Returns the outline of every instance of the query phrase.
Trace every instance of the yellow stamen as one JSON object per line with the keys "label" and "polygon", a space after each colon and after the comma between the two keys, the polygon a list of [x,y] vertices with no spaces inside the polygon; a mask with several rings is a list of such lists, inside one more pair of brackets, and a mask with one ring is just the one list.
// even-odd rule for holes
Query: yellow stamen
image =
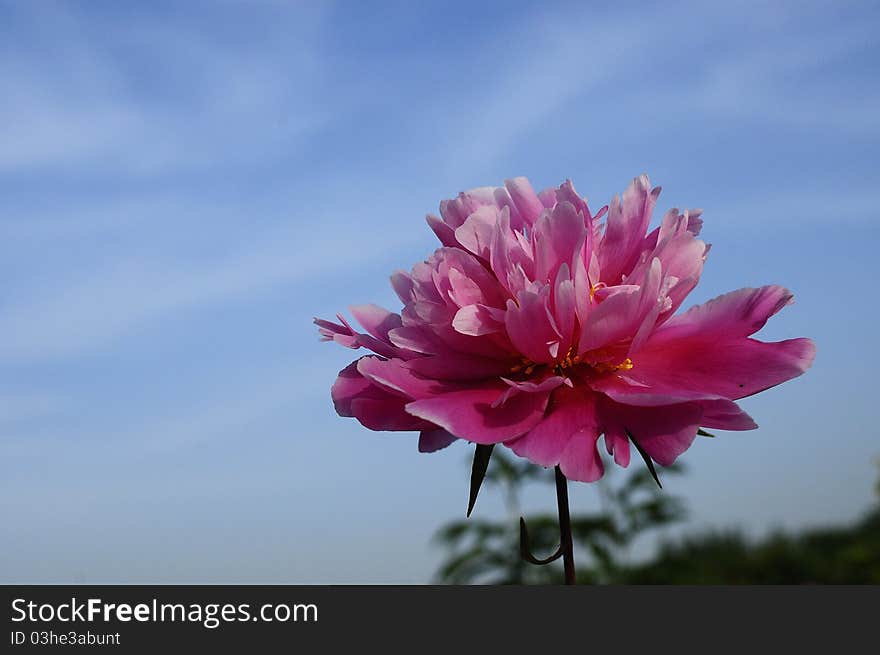
{"label": "yellow stamen", "polygon": [[592,368],[601,373],[609,373],[621,370],[630,370],[634,367],[632,360],[627,357],[624,361],[618,364],[613,364],[609,362],[599,362],[592,364]]}

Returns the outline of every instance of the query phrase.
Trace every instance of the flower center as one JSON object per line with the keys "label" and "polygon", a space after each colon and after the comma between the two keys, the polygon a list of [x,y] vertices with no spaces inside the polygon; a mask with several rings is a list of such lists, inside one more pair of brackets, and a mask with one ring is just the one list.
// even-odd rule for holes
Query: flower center
{"label": "flower center", "polygon": [[609,362],[598,362],[590,365],[593,369],[600,373],[605,373],[614,372],[622,370],[631,370],[633,367],[633,363],[630,358],[626,358],[624,361],[617,364],[613,364]]}
{"label": "flower center", "polygon": [[564,357],[553,364],[537,364],[526,358],[522,358],[521,362],[511,367],[511,373],[520,373],[526,375],[532,375],[536,369],[545,366],[551,367],[555,375],[564,375],[571,369],[580,368],[586,372],[592,372],[598,374],[605,374],[631,370],[634,366],[633,362],[629,357],[618,363],[613,363],[609,361],[592,361],[574,353],[572,348]]}

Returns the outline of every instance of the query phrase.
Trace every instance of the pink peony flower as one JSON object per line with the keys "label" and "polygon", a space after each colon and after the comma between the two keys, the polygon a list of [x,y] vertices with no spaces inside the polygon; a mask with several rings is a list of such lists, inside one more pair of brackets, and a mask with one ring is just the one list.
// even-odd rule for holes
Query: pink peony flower
{"label": "pink peony flower", "polygon": [[603,464],[597,449],[599,437],[618,465],[629,465],[631,439],[650,459],[667,466],[690,446],[700,427],[747,431],[758,426],[735,402],[802,374],[812,364],[816,346],[806,337],[768,344],[750,337],[793,298],[791,292],[779,286],[739,289],[677,315],[676,311],[699,280],[709,247],[698,238],[702,222],[699,210],[668,210],[657,229],[646,232],[659,192],[643,175],[594,215],[569,181],[536,195],[526,178],[509,179],[504,187],[475,189],[440,204],[440,215],[426,218],[443,246],[409,273],[397,272],[390,279],[404,306],[399,315],[370,304],[350,308],[365,332],[358,332],[340,315],[338,323],[315,319],[323,338],[354,349],[362,347],[373,351],[342,370],[331,392],[336,411],[374,430],[419,431],[419,451],[435,451],[460,438],[479,444],[503,443],[517,454],[545,467],[559,465],[566,478],[590,482],[603,476]]}

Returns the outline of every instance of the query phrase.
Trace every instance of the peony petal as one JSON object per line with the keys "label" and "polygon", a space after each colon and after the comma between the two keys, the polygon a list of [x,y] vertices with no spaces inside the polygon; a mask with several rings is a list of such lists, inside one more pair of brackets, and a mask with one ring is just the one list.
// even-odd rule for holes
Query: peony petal
{"label": "peony petal", "polygon": [[551,209],[557,202],[557,198],[556,189],[548,188],[537,193],[538,197],[545,209]]}
{"label": "peony petal", "polygon": [[[686,229],[696,237],[700,234],[704,222],[701,217],[703,212],[701,209],[686,209],[685,214],[687,217],[687,222]],[[650,233],[646,237],[642,249],[645,251],[653,251],[658,242],[661,227],[657,227]]]}
{"label": "peony petal", "polygon": [[593,428],[578,431],[570,437],[564,451],[560,457],[560,469],[565,476],[573,481],[592,482],[599,480],[603,475],[604,467],[597,448],[598,433]]}
{"label": "peony petal", "polygon": [[459,308],[484,302],[484,295],[481,288],[474,280],[467,276],[456,268],[449,268],[448,275],[450,288],[448,296]]}
{"label": "peony petal", "polygon": [[582,240],[585,230],[583,215],[577,213],[574,206],[567,201],[557,205],[552,211],[545,212],[535,223],[533,234],[535,261],[535,281],[553,283],[561,265],[565,264],[570,266],[574,260],[575,250]]}
{"label": "peony petal", "polygon": [[603,432],[612,434],[615,440],[629,432],[647,454],[655,461],[664,466],[671,465],[679,455],[685,451],[693,441],[700,426],[703,410],[699,403],[690,402],[664,406],[648,407],[639,407],[620,404],[600,394],[598,408],[600,426]]}
{"label": "peony petal", "polygon": [[596,380],[594,387],[630,404],[658,404],[673,398],[721,398],[736,399],[757,393],[800,375],[811,365],[815,355],[815,345],[810,339],[795,339],[774,343],[767,343],[745,337],[764,326],[767,319],[791,300],[791,293],[780,287],[766,287],[759,289],[745,289],[722,296],[669,321],[652,334],[638,353],[633,355],[633,367],[626,375]]}
{"label": "peony petal", "polygon": [[425,217],[428,224],[443,245],[449,247],[456,247],[459,245],[455,236],[455,229],[442,219],[430,214]]}
{"label": "peony petal", "polygon": [[455,436],[442,429],[435,429],[437,430],[422,431],[419,438],[418,447],[419,452],[428,453],[437,451],[447,447],[457,440]]}
{"label": "peony petal", "polygon": [[610,206],[605,233],[600,245],[598,255],[602,281],[609,285],[617,284],[622,276],[630,272],[637,260],[660,188],[651,189],[646,174],[634,179],[625,192],[622,201],[616,196]]}
{"label": "peony petal", "polygon": [[353,416],[366,428],[377,431],[420,431],[434,429],[434,426],[427,422],[414,417],[405,411],[406,399],[390,397],[383,399],[376,399],[364,397],[352,399],[351,405]]}
{"label": "peony petal", "polygon": [[622,432],[616,432],[611,428],[604,433],[604,439],[608,453],[614,457],[615,463],[624,468],[628,467],[631,458],[630,441],[627,435]]}
{"label": "peony petal", "polygon": [[669,320],[655,335],[654,342],[676,339],[686,336],[698,334],[704,336],[711,335],[716,338],[749,336],[762,328],[769,318],[793,301],[793,294],[783,287],[776,285],[770,285],[758,288],[744,288],[717,297],[701,305],[693,307],[684,313]]}
{"label": "peony petal", "polygon": [[726,399],[717,399],[700,401],[703,411],[701,426],[710,428],[739,431],[756,429],[758,426],[753,419],[734,402]]}
{"label": "peony petal", "polygon": [[459,388],[449,382],[442,382],[423,377],[417,374],[410,368],[406,366],[404,360],[394,359],[383,359],[376,357],[364,357],[357,361],[357,368],[358,372],[373,383],[387,390],[393,394],[401,396],[409,400],[428,397],[441,393],[452,391]]}
{"label": "peony petal", "polygon": [[572,204],[578,212],[588,219],[592,218],[585,198],[583,198],[578,194],[570,180],[566,180],[555,192],[556,198],[559,203],[567,202]]}
{"label": "peony petal", "polygon": [[415,352],[432,355],[448,352],[448,348],[426,329],[422,327],[409,326],[406,326],[389,331],[389,339],[391,343],[400,348],[404,348]]}
{"label": "peony petal", "polygon": [[482,206],[494,204],[494,187],[480,187],[459,194],[457,198],[440,202],[440,211],[443,221],[453,229],[461,226],[472,213]]}
{"label": "peony petal", "polygon": [[371,395],[378,398],[388,397],[390,394],[375,389],[374,385],[357,371],[358,360],[356,360],[339,372],[337,379],[331,387],[331,396],[336,410],[339,416],[348,417],[353,417],[351,406],[351,401],[355,398],[362,395]]}
{"label": "peony petal", "polygon": [[337,314],[341,324],[315,318],[314,322],[318,327],[323,340],[330,340],[352,349],[363,347],[385,357],[407,357],[413,354],[402,351],[389,342],[378,339],[371,335],[357,332],[351,326],[341,315]]}
{"label": "peony petal", "polygon": [[567,383],[571,386],[571,381],[566,378],[559,376],[550,376],[539,382],[534,382],[530,380],[522,381],[515,381],[505,377],[500,379],[510,387],[492,403],[494,408],[504,404],[512,397],[519,393],[542,393],[549,392]]}
{"label": "peony petal", "polygon": [[507,334],[516,350],[534,363],[552,363],[555,359],[548,345],[562,338],[551,323],[548,304],[549,296],[549,287],[543,287],[540,292],[525,290],[518,294],[518,304],[511,300],[507,300],[506,324]]}
{"label": "peony petal", "polygon": [[[503,306],[503,295],[500,290],[496,279],[475,256],[460,249],[442,248],[437,251],[431,261],[433,267],[431,278],[439,300],[456,310],[461,306],[478,302],[493,306]],[[456,300],[462,301],[456,304]]]}
{"label": "peony petal", "polygon": [[577,302],[574,282],[570,279],[569,268],[567,264],[563,264],[559,269],[551,293],[552,316],[559,332],[563,338],[564,350],[568,350],[574,337],[576,314],[576,306]]}
{"label": "peony petal", "polygon": [[393,328],[401,327],[402,323],[399,315],[391,312],[374,304],[350,306],[350,312],[369,334],[376,338],[388,343],[388,332]]}
{"label": "peony petal", "polygon": [[494,194],[494,200],[500,212],[505,212],[509,213],[510,225],[514,230],[523,230],[525,223],[517,207],[506,188],[500,187],[495,189]]}
{"label": "peony petal", "polygon": [[480,388],[454,392],[412,402],[406,405],[406,412],[440,426],[456,436],[476,443],[489,444],[501,442],[517,437],[530,429],[541,420],[550,393],[521,393],[500,408],[493,408],[492,404],[504,390],[496,385]]}
{"label": "peony petal", "polygon": [[463,247],[475,255],[487,260],[489,259],[489,250],[494,236],[494,232],[499,213],[497,208],[486,206],[478,209],[466,219],[464,223],[455,230],[455,238]]}
{"label": "peony petal", "polygon": [[350,326],[335,323],[323,319],[315,318],[312,321],[318,326],[318,330],[322,341],[332,341],[350,349],[359,349],[361,345]]}
{"label": "peony petal", "polygon": [[411,359],[405,362],[404,366],[422,376],[438,380],[447,380],[451,381],[462,380],[473,380],[491,377],[495,378],[509,373],[512,365],[510,362],[451,353],[438,356],[430,356]]}
{"label": "peony petal", "polygon": [[644,270],[639,284],[620,285],[596,288],[594,295],[598,305],[592,308],[583,324],[579,346],[580,351],[584,352],[630,341],[630,350],[638,348],[651,332],[664,302],[661,292],[662,280],[661,266],[659,260],[655,258]]}
{"label": "peony petal", "polygon": [[402,271],[397,271],[390,276],[391,285],[396,294],[405,305],[413,300],[414,282],[410,274]]}
{"label": "peony petal", "polygon": [[377,359],[373,357],[366,357],[354,362],[341,371],[331,390],[331,394],[336,411],[340,416],[356,418],[361,424],[370,429],[377,430],[402,431],[432,429],[436,427],[414,417],[405,411],[406,399],[393,394],[373,384],[359,373],[357,364],[364,359]]}
{"label": "peony petal", "polygon": [[664,311],[664,318],[671,316],[679,307],[687,295],[698,284],[708,249],[704,242],[695,238],[694,234],[688,229],[688,213],[680,215],[677,209],[671,209],[664,217],[658,232],[659,242],[649,251],[643,252],[641,260],[626,279],[639,279],[645,267],[655,258],[661,260],[664,276],[675,279],[668,292],[670,300]]}
{"label": "peony petal", "polygon": [[524,249],[524,245],[517,238],[511,226],[511,216],[506,209],[501,212],[494,234],[491,246],[489,259],[491,268],[496,278],[503,288],[512,296],[524,289],[527,281],[526,271],[533,268],[533,263],[530,258],[530,254]]}
{"label": "peony petal", "polygon": [[524,221],[529,225],[534,223],[544,210],[544,206],[538,197],[527,178],[523,177],[517,177],[505,181],[505,186],[508,192]]}
{"label": "peony petal", "polygon": [[803,374],[811,365],[815,355],[815,344],[809,339],[802,338],[772,343],[767,343],[748,338],[716,340],[710,334],[705,336],[698,335],[653,343],[649,342],[639,353],[632,370],[627,372],[628,377],[641,385],[641,393],[679,395],[686,391],[729,398],[735,400],[760,392]]}
{"label": "peony petal", "polygon": [[517,454],[539,465],[548,467],[558,465],[570,439],[578,431],[596,430],[597,422],[594,394],[582,389],[561,388],[554,392],[546,414],[542,420],[524,435],[505,444]]}
{"label": "peony petal", "polygon": [[704,411],[701,426],[732,430],[749,430],[757,427],[752,418],[730,399],[708,392],[680,389],[663,389],[637,384],[627,376],[611,375],[600,379],[592,380],[591,386],[615,401],[624,405],[643,407],[658,407],[684,403],[698,403]]}
{"label": "peony petal", "polygon": [[465,335],[478,336],[500,332],[504,330],[505,326],[504,312],[481,304],[472,304],[459,309],[452,322],[453,328],[458,332]]}

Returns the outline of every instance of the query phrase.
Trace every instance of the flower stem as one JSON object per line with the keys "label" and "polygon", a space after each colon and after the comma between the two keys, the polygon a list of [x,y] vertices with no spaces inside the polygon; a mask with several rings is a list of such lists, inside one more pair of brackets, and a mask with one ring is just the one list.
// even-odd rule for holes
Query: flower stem
{"label": "flower stem", "polygon": [[555,466],[555,475],[560,531],[560,546],[562,553],[564,567],[565,585],[576,585],[576,580],[570,515],[567,484],[567,480],[560,467]]}

